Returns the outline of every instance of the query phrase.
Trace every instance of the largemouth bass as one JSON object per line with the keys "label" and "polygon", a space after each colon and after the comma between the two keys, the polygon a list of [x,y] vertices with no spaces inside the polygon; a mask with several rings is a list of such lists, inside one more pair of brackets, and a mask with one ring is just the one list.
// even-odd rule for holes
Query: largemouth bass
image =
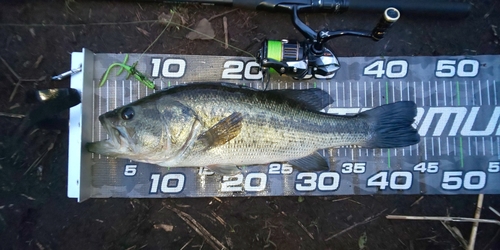
{"label": "largemouth bass", "polygon": [[318,89],[294,90],[289,89],[264,91],[227,83],[195,83],[173,87],[160,91],[134,102],[101,115],[98,119],[109,134],[109,139],[86,144],[90,152],[168,167],[206,167],[221,174],[233,174],[238,172],[238,166],[267,164],[273,162],[287,162],[300,170],[309,171],[325,170],[330,169],[328,163],[317,151],[321,149],[350,145],[356,145],[367,148],[390,148],[403,147],[418,143],[421,138],[412,126],[416,112],[416,103],[409,101],[403,101],[377,107],[353,116],[342,116],[323,113],[318,111],[332,103],[331,97],[325,91]]}

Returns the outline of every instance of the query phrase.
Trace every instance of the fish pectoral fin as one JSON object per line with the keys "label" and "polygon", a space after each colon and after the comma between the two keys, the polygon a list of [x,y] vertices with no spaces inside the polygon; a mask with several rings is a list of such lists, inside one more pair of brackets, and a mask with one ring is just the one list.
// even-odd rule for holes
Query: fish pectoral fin
{"label": "fish pectoral fin", "polygon": [[329,170],[330,168],[325,158],[318,153],[316,152],[312,154],[305,157],[288,161],[288,163],[295,167],[300,171],[322,171]]}
{"label": "fish pectoral fin", "polygon": [[205,167],[207,168],[214,172],[218,174],[225,175],[235,175],[241,173],[240,169],[235,165],[210,165]]}
{"label": "fish pectoral fin", "polygon": [[221,120],[216,124],[198,137],[198,140],[202,141],[206,148],[210,148],[218,146],[223,145],[231,140],[237,136],[241,131],[243,118],[242,114],[238,112],[234,112],[229,116]]}

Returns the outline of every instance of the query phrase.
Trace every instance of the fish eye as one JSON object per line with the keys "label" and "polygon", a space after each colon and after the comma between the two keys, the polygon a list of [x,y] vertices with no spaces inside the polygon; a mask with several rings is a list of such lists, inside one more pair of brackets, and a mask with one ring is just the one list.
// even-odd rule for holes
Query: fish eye
{"label": "fish eye", "polygon": [[121,118],[124,120],[129,120],[133,118],[135,114],[134,109],[130,107],[127,107],[123,109],[121,113]]}

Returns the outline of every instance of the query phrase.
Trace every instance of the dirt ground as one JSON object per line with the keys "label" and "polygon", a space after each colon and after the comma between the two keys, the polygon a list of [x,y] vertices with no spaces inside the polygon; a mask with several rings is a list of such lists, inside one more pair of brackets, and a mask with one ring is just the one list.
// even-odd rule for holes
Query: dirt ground
{"label": "dirt ground", "polygon": [[[224,40],[222,17],[214,16],[233,10],[229,7],[193,5],[176,5],[151,2],[117,1],[1,1],[0,6],[0,56],[23,79],[40,79],[36,81],[25,81],[16,86],[17,77],[0,61],[0,148],[0,249],[212,249],[210,245],[169,207],[175,208],[190,215],[224,245],[232,249],[360,249],[360,237],[366,235],[365,249],[461,249],[460,244],[440,222],[391,221],[384,218],[388,214],[398,214],[473,217],[478,196],[361,196],[307,197],[302,201],[295,197],[155,199],[93,199],[80,203],[66,197],[68,133],[66,126],[48,128],[33,128],[19,132],[23,120],[3,114],[26,114],[38,106],[24,98],[30,90],[69,86],[69,80],[51,81],[49,77],[69,69],[71,52],[87,48],[96,53],[143,52],[163,30],[163,26],[150,23],[122,24],[131,21],[154,20],[163,12],[168,13],[173,8],[184,17],[186,26],[191,27],[202,18],[211,18],[217,39]],[[471,16],[459,20],[409,16],[403,16],[382,41],[376,42],[364,38],[342,37],[327,43],[338,56],[389,56],[476,55],[500,53],[500,2],[492,0],[474,0]],[[230,43],[255,55],[263,38],[278,39],[303,39],[291,23],[289,14],[247,10],[237,10],[226,13]],[[181,27],[169,30],[150,48],[149,53],[209,55],[243,55],[238,50],[226,49],[215,41],[191,41],[184,38],[189,31]],[[314,29],[371,29],[381,14],[347,12],[342,14],[309,14],[301,16]],[[500,249],[499,227],[492,224],[480,224],[475,249]],[[500,208],[500,196],[486,194],[481,218],[499,219],[487,207]],[[451,223],[468,239],[471,229],[471,223]],[[162,228],[162,224],[172,225],[174,229]],[[67,111],[58,118],[68,119]]]}

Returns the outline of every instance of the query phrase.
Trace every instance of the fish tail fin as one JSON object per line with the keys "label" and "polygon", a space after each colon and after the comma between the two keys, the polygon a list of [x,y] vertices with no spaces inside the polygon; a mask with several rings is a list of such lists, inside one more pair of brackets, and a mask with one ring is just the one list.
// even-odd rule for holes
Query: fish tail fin
{"label": "fish tail fin", "polygon": [[412,125],[417,112],[416,104],[411,101],[402,101],[380,106],[361,113],[360,116],[365,116],[370,126],[370,139],[365,142],[362,146],[368,148],[392,148],[403,147],[416,144],[421,140],[417,130]]}

